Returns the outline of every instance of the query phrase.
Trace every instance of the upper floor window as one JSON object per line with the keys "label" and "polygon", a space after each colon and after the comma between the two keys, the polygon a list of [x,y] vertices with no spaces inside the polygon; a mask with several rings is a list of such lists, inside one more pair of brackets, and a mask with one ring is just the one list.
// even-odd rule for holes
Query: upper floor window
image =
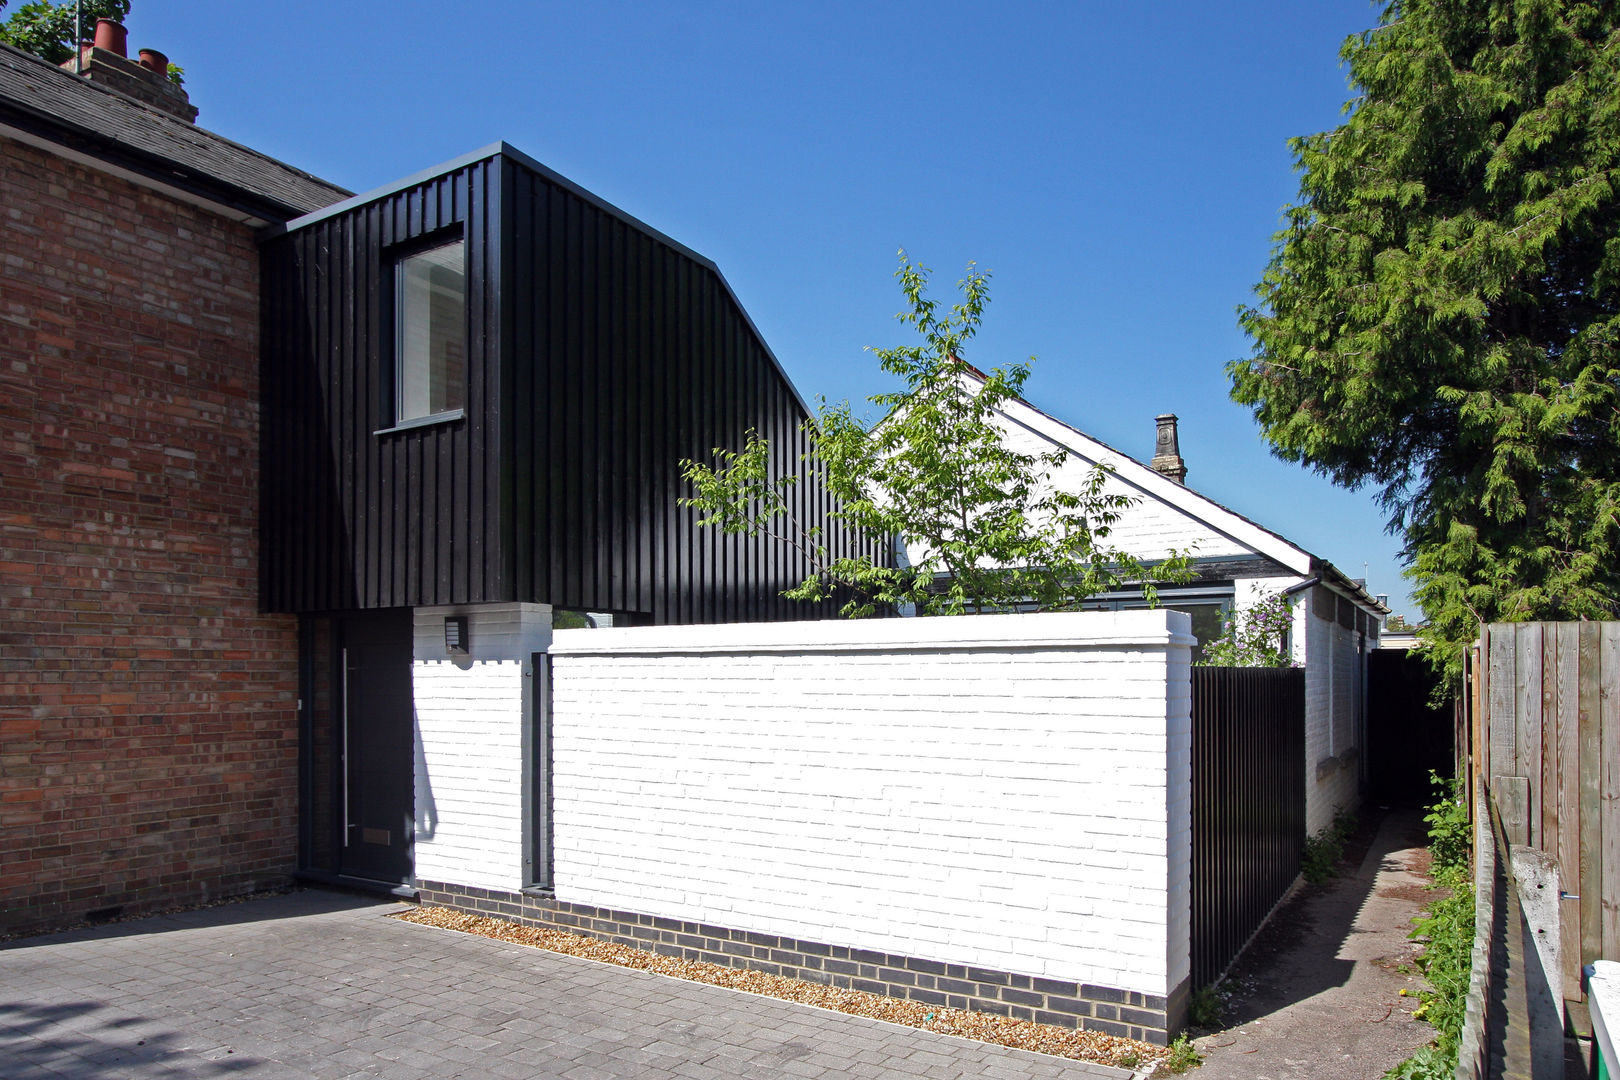
{"label": "upper floor window", "polygon": [[465,242],[458,240],[401,258],[396,264],[395,389],[395,423],[457,413],[465,404],[467,338]]}

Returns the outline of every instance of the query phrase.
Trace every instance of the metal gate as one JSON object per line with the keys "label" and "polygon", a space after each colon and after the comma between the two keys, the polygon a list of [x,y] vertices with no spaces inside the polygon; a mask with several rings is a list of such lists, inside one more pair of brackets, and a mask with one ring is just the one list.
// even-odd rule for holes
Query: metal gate
{"label": "metal gate", "polygon": [[1225,971],[1297,877],[1305,835],[1305,673],[1303,669],[1193,667],[1192,672],[1192,798],[1191,937],[1192,987],[1208,986]]}

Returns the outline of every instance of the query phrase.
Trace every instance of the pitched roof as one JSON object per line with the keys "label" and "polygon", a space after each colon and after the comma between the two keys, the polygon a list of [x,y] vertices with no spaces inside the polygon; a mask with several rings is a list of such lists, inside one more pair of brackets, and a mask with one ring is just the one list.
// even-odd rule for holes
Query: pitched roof
{"label": "pitched roof", "polygon": [[242,220],[261,223],[283,220],[316,210],[349,195],[348,191],[108,88],[79,77],[25,52],[0,44],[0,133],[36,144],[47,143],[70,155],[91,158],[150,186],[155,185],[224,209]]}
{"label": "pitched roof", "polygon": [[[1109,464],[1117,478],[1147,496],[1167,504],[1303,576],[1316,576],[1341,588],[1370,610],[1387,611],[1367,590],[1328,561],[1313,554],[1288,539],[1143,463],[1018,398],[1002,413],[1010,420],[1087,461]],[[970,367],[971,376],[983,381],[983,374]]]}

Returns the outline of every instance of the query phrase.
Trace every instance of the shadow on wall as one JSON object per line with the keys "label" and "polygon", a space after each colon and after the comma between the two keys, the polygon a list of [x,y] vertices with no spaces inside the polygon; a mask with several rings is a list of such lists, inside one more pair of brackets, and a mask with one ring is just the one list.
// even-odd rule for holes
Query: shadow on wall
{"label": "shadow on wall", "polygon": [[423,750],[423,740],[418,713],[413,703],[412,713],[415,809],[414,841],[418,842],[434,838],[439,820],[432,785]]}
{"label": "shadow on wall", "polygon": [[174,1031],[162,1029],[151,1019],[118,1014],[100,1003],[83,1001],[49,1005],[0,1001],[0,1060],[5,1060],[5,1075],[12,1080],[69,1076],[83,1080],[168,1075],[195,1077],[229,1076],[267,1064],[262,1059],[217,1048],[211,1040],[201,1044],[211,1048],[202,1052],[187,1044],[196,1042]]}

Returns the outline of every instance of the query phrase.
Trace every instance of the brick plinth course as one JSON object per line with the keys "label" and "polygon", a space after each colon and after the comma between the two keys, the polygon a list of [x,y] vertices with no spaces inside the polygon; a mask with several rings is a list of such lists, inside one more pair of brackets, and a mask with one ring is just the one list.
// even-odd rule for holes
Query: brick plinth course
{"label": "brick plinth course", "polygon": [[0,932],[252,890],[285,878],[296,858],[296,622],[257,612],[258,256],[249,227],[15,141],[0,141],[0,587]]}
{"label": "brick plinth course", "polygon": [[1170,1019],[1183,1005],[1155,995],[752,932],[566,902],[547,897],[418,880],[420,902],[506,919],[524,924],[554,927],[682,959],[702,961],[951,1008],[973,1010],[1073,1028],[1078,1027],[1163,1045],[1168,1043]]}

